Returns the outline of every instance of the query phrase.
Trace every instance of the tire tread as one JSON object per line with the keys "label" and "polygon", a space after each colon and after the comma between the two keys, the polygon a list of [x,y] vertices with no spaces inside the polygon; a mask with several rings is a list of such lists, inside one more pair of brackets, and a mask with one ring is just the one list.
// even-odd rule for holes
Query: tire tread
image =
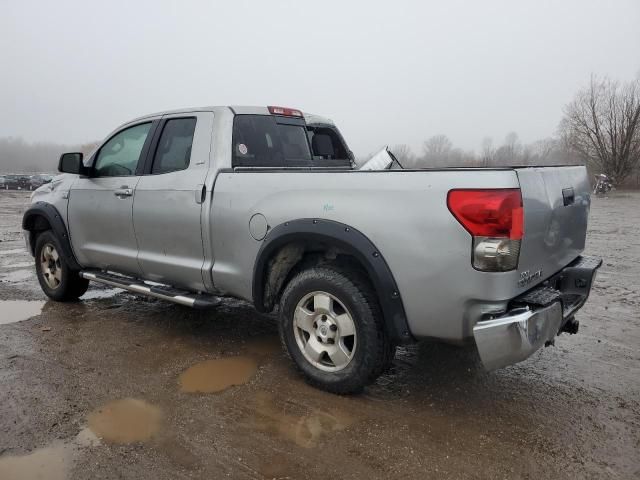
{"label": "tire tread", "polygon": [[[281,341],[298,369],[303,373],[310,384],[333,393],[342,394],[357,393],[372,382],[390,366],[395,354],[395,347],[390,341],[385,329],[383,316],[374,291],[370,284],[357,269],[328,263],[312,267],[301,271],[292,278],[283,291],[280,304],[280,315],[283,317],[290,308],[295,308],[292,302],[297,304],[298,298],[292,298],[296,291],[311,282],[325,282],[349,296],[352,303],[360,306],[365,314],[360,317],[358,336],[359,344],[364,340],[366,346],[360,359],[360,363],[355,370],[351,369],[350,375],[345,375],[340,371],[333,374],[338,380],[328,381],[326,372],[318,370],[316,375],[302,367],[291,352],[286,335],[288,320],[281,317],[279,324]],[[296,343],[290,348],[298,348]],[[307,369],[315,368],[307,364]]]}
{"label": "tire tread", "polygon": [[[76,300],[84,294],[88,290],[89,281],[79,276],[77,271],[71,269],[65,259],[58,239],[51,230],[46,230],[38,234],[35,243],[35,260],[37,277],[43,292],[49,297],[54,300],[63,302]],[[39,261],[40,251],[45,243],[52,243],[55,247],[61,259],[62,277],[62,281],[59,287],[55,289],[51,289],[42,278]]]}

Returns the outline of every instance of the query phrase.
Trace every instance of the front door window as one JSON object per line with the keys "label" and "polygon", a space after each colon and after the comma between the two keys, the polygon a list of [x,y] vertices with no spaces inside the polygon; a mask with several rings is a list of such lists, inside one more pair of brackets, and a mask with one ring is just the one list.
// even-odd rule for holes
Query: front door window
{"label": "front door window", "polygon": [[150,122],[128,128],[116,134],[101,147],[95,163],[93,177],[131,176],[135,175],[136,170],[143,148],[151,127]]}

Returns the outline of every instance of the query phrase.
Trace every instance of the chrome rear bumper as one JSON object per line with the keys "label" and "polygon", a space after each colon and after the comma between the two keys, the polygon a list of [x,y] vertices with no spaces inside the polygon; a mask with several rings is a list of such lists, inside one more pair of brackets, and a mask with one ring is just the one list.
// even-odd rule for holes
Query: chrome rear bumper
{"label": "chrome rear bumper", "polygon": [[562,308],[560,302],[556,302],[551,305],[534,311],[529,309],[501,318],[480,322],[474,327],[473,331],[477,347],[483,364],[488,371],[504,367],[521,361],[527,358],[540,348],[548,341],[552,341],[558,333],[563,319]]}
{"label": "chrome rear bumper", "polygon": [[510,303],[512,310],[500,317],[478,322],[473,329],[474,336],[481,360],[487,370],[498,369],[521,361],[527,358],[547,342],[552,342],[561,330],[571,333],[576,333],[578,324],[573,318],[576,312],[585,304],[594,281],[597,270],[602,265],[602,260],[596,257],[580,256],[559,272],[537,287],[514,299]]}

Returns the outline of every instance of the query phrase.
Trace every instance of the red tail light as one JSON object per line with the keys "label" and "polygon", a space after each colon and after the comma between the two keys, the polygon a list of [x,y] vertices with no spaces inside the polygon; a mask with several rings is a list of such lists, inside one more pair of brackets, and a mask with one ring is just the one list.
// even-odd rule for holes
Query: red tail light
{"label": "red tail light", "polygon": [[296,109],[274,106],[267,106],[269,112],[274,115],[286,116],[299,117],[304,117],[301,111]]}
{"label": "red tail light", "polygon": [[522,199],[520,189],[461,189],[448,192],[447,202],[448,208],[459,222],[473,237],[473,266],[477,269],[484,271],[504,271],[516,269],[518,261],[521,241],[523,234],[523,224],[524,220]]}
{"label": "red tail light", "polygon": [[521,193],[519,189],[487,189],[485,190],[451,190],[448,195],[447,203],[450,210],[459,222],[474,236],[503,237],[516,240],[523,237],[523,211]]}

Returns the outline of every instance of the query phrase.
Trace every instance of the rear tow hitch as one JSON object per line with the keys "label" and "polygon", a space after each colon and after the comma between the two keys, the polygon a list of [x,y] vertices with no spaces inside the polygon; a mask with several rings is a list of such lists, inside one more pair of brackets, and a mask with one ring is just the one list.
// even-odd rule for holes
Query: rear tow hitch
{"label": "rear tow hitch", "polygon": [[577,334],[579,329],[579,321],[573,317],[567,321],[563,326],[560,332],[565,332],[569,334]]}

